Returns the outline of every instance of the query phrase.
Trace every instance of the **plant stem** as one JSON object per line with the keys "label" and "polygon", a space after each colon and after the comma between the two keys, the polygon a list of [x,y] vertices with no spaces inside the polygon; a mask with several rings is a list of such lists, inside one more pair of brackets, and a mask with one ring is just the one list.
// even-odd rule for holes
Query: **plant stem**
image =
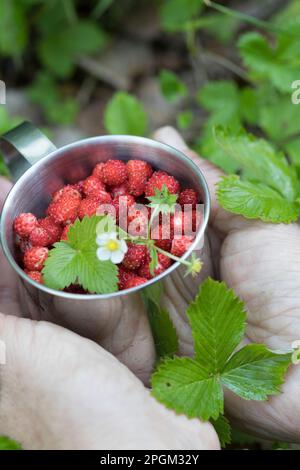
{"label": "plant stem", "polygon": [[210,0],[203,0],[205,5],[217,11],[231,16],[242,21],[244,21],[265,30],[272,31],[273,33],[288,34],[287,30],[280,28],[268,22],[238,11],[217,3]]}
{"label": "plant stem", "polygon": [[160,253],[163,254],[171,259],[173,259],[175,261],[185,265],[186,266],[190,267],[190,262],[186,261],[187,260],[182,260],[182,259],[154,245],[155,249]]}

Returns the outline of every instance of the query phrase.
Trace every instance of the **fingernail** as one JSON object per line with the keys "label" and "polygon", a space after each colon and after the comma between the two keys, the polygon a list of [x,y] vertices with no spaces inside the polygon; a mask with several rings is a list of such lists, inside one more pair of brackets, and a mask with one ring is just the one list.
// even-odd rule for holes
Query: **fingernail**
{"label": "fingernail", "polygon": [[177,131],[174,127],[169,126],[165,126],[165,127],[160,128],[154,132],[153,137],[154,139],[166,144],[170,145],[178,149],[179,150],[187,150],[188,148],[187,144],[185,142],[182,137]]}

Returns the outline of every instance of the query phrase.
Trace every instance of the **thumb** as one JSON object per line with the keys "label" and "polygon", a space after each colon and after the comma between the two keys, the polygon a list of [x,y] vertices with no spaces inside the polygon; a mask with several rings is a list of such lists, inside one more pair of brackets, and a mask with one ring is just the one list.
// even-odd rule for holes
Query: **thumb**
{"label": "thumb", "polygon": [[207,182],[209,188],[211,199],[211,211],[210,224],[220,232],[226,235],[230,231],[239,228],[239,229],[250,223],[248,221],[239,216],[226,212],[219,206],[216,195],[216,185],[220,179],[224,175],[223,171],[218,168],[210,162],[198,156],[199,155],[190,149],[176,129],[170,126],[166,126],[159,129],[154,132],[153,137],[154,139],[171,146],[181,151],[193,161],[199,168],[202,172]]}

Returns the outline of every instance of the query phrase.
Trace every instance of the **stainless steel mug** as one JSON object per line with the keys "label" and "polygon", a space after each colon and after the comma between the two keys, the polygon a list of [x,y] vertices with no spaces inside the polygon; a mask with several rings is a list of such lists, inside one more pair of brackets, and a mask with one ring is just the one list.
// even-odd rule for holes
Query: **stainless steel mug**
{"label": "stainless steel mug", "polygon": [[183,258],[187,259],[204,235],[210,213],[210,199],[207,184],[203,175],[197,166],[182,153],[174,148],[150,139],[131,136],[101,136],[89,138],[70,144],[58,149],[37,129],[30,122],[25,122],[1,137],[0,147],[15,183],[5,202],[1,217],[1,241],[4,252],[10,264],[21,279],[20,294],[24,315],[34,319],[50,321],[69,328],[100,343],[109,350],[113,348],[111,344],[105,344],[105,328],[108,316],[115,310],[130,313],[131,308],[143,307],[138,291],[148,285],[161,280],[177,270],[179,263],[175,263],[167,270],[143,286],[106,295],[82,295],[57,291],[36,283],[27,277],[18,264],[12,226],[14,218],[22,212],[31,212],[42,218],[53,192],[67,183],[71,184],[88,176],[96,163],[110,159],[142,159],[150,163],[153,167],[167,171],[176,177],[186,186],[195,188],[201,196],[204,204],[204,217],[194,242]]}

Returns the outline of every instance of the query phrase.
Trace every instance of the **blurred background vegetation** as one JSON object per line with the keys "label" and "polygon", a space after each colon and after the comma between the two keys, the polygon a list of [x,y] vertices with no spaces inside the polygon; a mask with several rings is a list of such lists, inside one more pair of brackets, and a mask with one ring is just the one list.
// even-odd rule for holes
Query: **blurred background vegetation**
{"label": "blurred background vegetation", "polygon": [[[202,0],[1,0],[0,5],[0,78],[5,81],[7,89],[6,105],[0,105],[0,134],[8,130],[24,119],[30,120],[42,128],[58,146],[88,136],[109,133],[148,135],[157,127],[170,124],[178,127],[190,144],[199,152],[229,173],[237,171],[236,165],[215,142],[212,131],[215,125],[227,126],[233,133],[242,126],[256,135],[268,139],[276,150],[283,151],[300,176],[300,107],[291,103],[291,83],[300,78],[300,2],[296,0],[235,0],[215,2]],[[261,442],[235,431],[233,448],[290,448],[289,444]],[[5,165],[0,161],[0,173],[6,173]]]}

